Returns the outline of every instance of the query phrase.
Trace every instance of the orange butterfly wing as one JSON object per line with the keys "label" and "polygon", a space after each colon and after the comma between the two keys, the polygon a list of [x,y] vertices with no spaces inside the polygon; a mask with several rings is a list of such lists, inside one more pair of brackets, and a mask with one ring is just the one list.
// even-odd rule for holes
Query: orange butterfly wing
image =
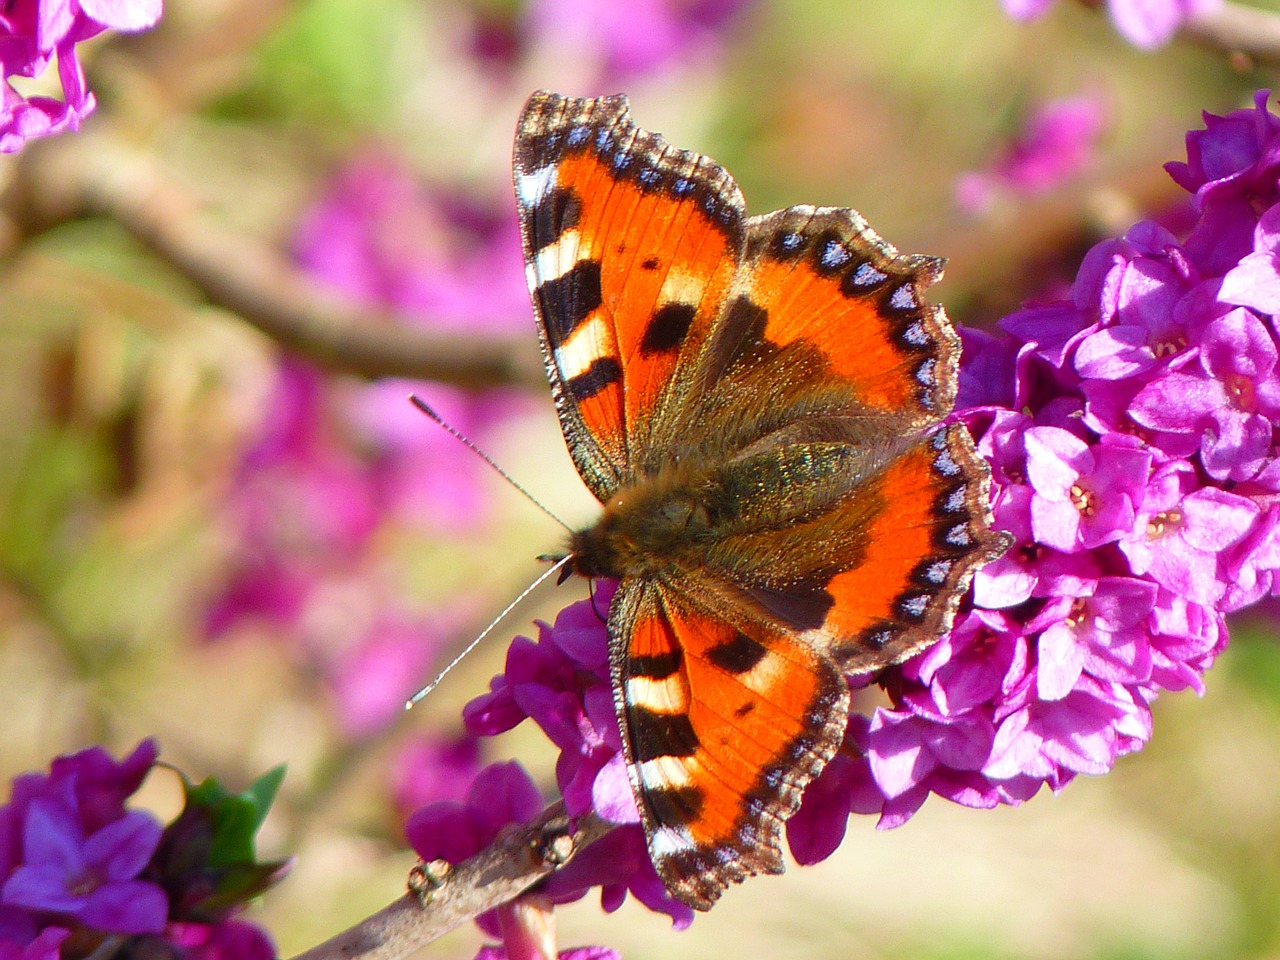
{"label": "orange butterfly wing", "polygon": [[624,739],[629,772],[655,867],[669,890],[680,900],[699,909],[708,909],[724,887],[751,874],[783,872],[779,841],[781,824],[799,807],[803,788],[833,755],[843,736],[850,694],[843,677],[830,661],[790,633],[743,621],[739,625],[690,605],[686,596],[656,581],[626,580],[611,608],[610,634],[629,639],[611,650],[615,676],[624,676],[622,708],[628,734]]}
{"label": "orange butterfly wing", "polygon": [[562,426],[578,471],[598,499],[605,500],[633,473],[633,449],[648,447],[652,416],[681,359],[697,353],[719,313],[745,240],[743,200],[729,174],[704,157],[675,149],[629,122],[625,97],[579,100],[541,93],[532,96],[518,124],[514,155],[514,171],[529,282],[537,312],[542,345]]}

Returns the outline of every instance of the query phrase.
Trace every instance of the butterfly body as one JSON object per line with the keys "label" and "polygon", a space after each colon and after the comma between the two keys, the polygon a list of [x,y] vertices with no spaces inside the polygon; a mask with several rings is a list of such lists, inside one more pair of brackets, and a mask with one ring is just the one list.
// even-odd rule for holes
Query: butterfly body
{"label": "butterfly body", "polygon": [[749,219],[737,185],[723,168],[631,124],[624,97],[580,100],[539,92],[527,104],[517,131],[514,168],[528,276],[552,389],[571,457],[604,510],[595,524],[571,535],[567,548],[574,573],[620,580],[608,619],[613,690],[631,783],[655,868],[673,895],[699,910],[709,908],[725,886],[752,874],[782,871],[779,834],[809,784],[841,746],[850,703],[845,675],[876,670],[905,659],[945,631],[974,569],[1003,550],[1003,539],[989,528],[987,472],[963,426],[943,423],[955,397],[959,341],[943,314],[921,292],[941,274],[941,260],[899,255],[850,210],[799,206]]}
{"label": "butterfly body", "polygon": [[[758,568],[756,555],[740,556],[736,538],[751,537],[758,543],[772,531],[786,531],[827,514],[858,485],[857,468],[866,453],[849,443],[804,442],[719,458],[697,451],[675,460],[652,476],[627,483],[606,503],[599,521],[571,537],[568,550],[574,572],[586,577],[657,577],[667,579],[721,566],[731,578],[739,568]],[[767,575],[785,581],[791,569],[812,564],[808,549],[800,557],[787,556],[790,538],[778,537],[778,551],[769,551]]]}

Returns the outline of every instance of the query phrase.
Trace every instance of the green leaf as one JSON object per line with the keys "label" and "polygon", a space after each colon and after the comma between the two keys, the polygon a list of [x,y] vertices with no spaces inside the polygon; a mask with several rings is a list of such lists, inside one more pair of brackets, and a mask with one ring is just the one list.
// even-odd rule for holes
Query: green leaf
{"label": "green leaf", "polygon": [[208,812],[212,828],[209,867],[222,868],[255,863],[254,838],[266,817],[283,781],[286,768],[282,765],[267,772],[241,794],[232,794],[214,778],[209,778],[198,785],[187,787],[187,809],[202,809]]}

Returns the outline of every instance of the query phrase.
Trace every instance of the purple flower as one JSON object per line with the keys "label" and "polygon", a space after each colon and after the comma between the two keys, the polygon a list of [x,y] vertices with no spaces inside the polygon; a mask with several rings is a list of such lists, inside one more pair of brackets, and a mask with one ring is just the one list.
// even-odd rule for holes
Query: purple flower
{"label": "purple flower", "polygon": [[1261,217],[1255,230],[1253,252],[1246,255],[1224,275],[1218,295],[1222,301],[1250,308],[1257,312],[1274,316],[1280,312],[1280,207],[1272,207]]}
{"label": "purple flower", "polygon": [[1132,528],[1136,507],[1140,504],[1151,462],[1151,455],[1124,438],[1105,438],[1092,446],[1064,429],[1053,427],[1034,427],[1026,432],[1027,474],[1034,492],[1030,502],[1032,535],[1040,544],[1068,552],[1097,547],[1125,536]]}
{"label": "purple flower", "polygon": [[1132,533],[1118,544],[1135,573],[1145,575],[1177,595],[1197,603],[1212,605],[1218,602],[1226,591],[1220,564],[1225,551],[1246,536],[1259,514],[1259,507],[1249,499],[1217,488],[1199,486],[1193,467],[1182,461],[1172,461],[1155,472],[1151,479]]}
{"label": "purple flower", "polygon": [[464,802],[438,801],[427,805],[414,812],[405,824],[405,833],[416,853],[425,861],[440,859],[456,864],[474,855],[495,839],[500,829],[510,823],[522,823],[531,819],[542,808],[542,801],[536,786],[526,772],[515,762],[492,764],[475,777]]}
{"label": "purple flower", "polygon": [[1108,771],[1118,756],[1137,748],[1150,734],[1150,715],[1145,700],[1121,684],[1098,682],[1084,676],[1069,695],[1055,700],[1027,699],[1027,703],[1000,720],[990,756],[982,772],[993,781],[1030,776],[1059,789],[1079,773],[1100,774]]}
{"label": "purple flower", "polygon": [[[0,888],[0,902],[29,910],[53,913],[104,931],[129,934],[161,932],[168,914],[168,901],[160,886],[137,879],[159,844],[162,826],[146,812],[123,811],[102,826],[90,826],[96,812],[90,802],[83,811],[78,784],[79,770],[56,771],[43,784],[25,783],[38,788],[21,804],[22,836],[20,860]],[[15,784],[15,803],[21,794]],[[85,796],[93,798],[92,786]]]}
{"label": "purple flower", "polygon": [[606,626],[599,612],[607,610],[617,583],[603,580],[598,582],[592,599],[573,604],[560,612],[553,627],[540,623],[538,643],[519,637],[509,647],[505,673],[494,679],[490,693],[469,702],[463,714],[468,731],[476,735],[495,735],[531,717],[561,751],[555,771],[569,814],[576,815],[594,808],[597,800],[603,805],[598,811],[618,822],[636,823],[638,817],[624,771],[620,768],[621,740],[608,671],[608,643]]}
{"label": "purple flower", "polygon": [[273,960],[278,954],[269,936],[252,924],[234,920],[227,920],[217,924],[173,923],[165,930],[165,940],[183,949],[184,960]]}
{"label": "purple flower", "polygon": [[69,935],[69,930],[57,927],[47,927],[29,940],[20,941],[8,938],[0,932],[0,960],[60,960],[61,954],[60,948],[62,943]]}
{"label": "purple flower", "polygon": [[[1189,19],[1216,11],[1221,5],[1221,0],[1108,0],[1107,5],[1109,14],[1118,32],[1133,44],[1144,49],[1152,49],[1166,44],[1182,24]],[[1007,14],[1019,20],[1031,19],[1041,15],[1051,6],[1052,0],[1001,0]]]}
{"label": "purple flower", "polygon": [[[142,740],[129,756],[119,762],[101,747],[92,747],[76,753],[55,758],[47,775],[31,773],[21,775],[14,780],[11,804],[1,810],[9,810],[13,817],[14,831],[11,836],[14,843],[20,843],[20,832],[16,827],[25,817],[26,810],[32,799],[61,790],[66,783],[71,783],[81,824],[86,831],[93,832],[121,818],[125,812],[124,803],[139,787],[149,774],[158,756],[158,747],[153,739]],[[17,861],[16,847],[10,847],[10,857],[5,857],[5,849],[0,845],[0,872]],[[0,841],[5,837],[4,831],[0,828]]]}
{"label": "purple flower", "polygon": [[1029,630],[1046,623],[1037,640],[1036,694],[1043,701],[1059,700],[1075,689],[1084,673],[1101,680],[1144,684],[1150,679],[1152,662],[1147,619],[1154,607],[1159,589],[1154,582],[1124,577],[1103,577],[1092,583],[1083,591],[1075,591],[1048,604],[1028,625]]}
{"label": "purple flower", "polygon": [[1172,370],[1143,387],[1135,398],[1129,414],[1139,425],[1170,433],[1199,435],[1202,466],[1215,480],[1250,480],[1262,467],[1272,446],[1272,421],[1280,412],[1280,373],[1277,369],[1278,351],[1273,335],[1253,313],[1240,307],[1211,322],[1203,334],[1199,354],[1199,369]]}
{"label": "purple flower", "polygon": [[607,912],[613,912],[623,905],[628,894],[652,911],[670,915],[674,929],[683,929],[693,921],[693,910],[671,897],[655,871],[650,860],[643,831],[637,823],[617,827],[575,855],[565,867],[551,875],[543,885],[543,894],[554,903],[575,902],[593,888],[600,887],[601,907]]}
{"label": "purple flower", "polygon": [[391,792],[397,809],[407,817],[416,808],[442,801],[463,802],[480,769],[479,741],[468,735],[447,739],[437,736],[425,735],[411,741],[399,750],[393,763]]}
{"label": "purple flower", "polygon": [[1000,150],[984,171],[965,174],[957,181],[956,194],[960,208],[973,214],[985,210],[1004,192],[1027,195],[1041,194],[1056,188],[1082,172],[1093,159],[1094,148],[1106,122],[1106,106],[1097,95],[1082,95],[1044,103],[1028,118],[1019,134]]}
{"label": "purple flower", "polygon": [[[108,29],[135,31],[153,27],[162,13],[162,0],[11,0],[0,8],[0,65],[4,70],[0,86],[0,152],[16,152],[29,139],[78,128],[82,120],[92,112],[96,100],[86,88],[83,70],[78,59],[76,44]],[[22,97],[7,81],[14,76],[30,78],[39,77],[56,55],[63,100],[46,97]]]}
{"label": "purple flower", "polygon": [[1253,109],[1236,111],[1224,117],[1204,113],[1205,128],[1187,134],[1187,161],[1166,163],[1166,170],[1179,185],[1193,194],[1200,218],[1186,240],[1186,247],[1207,272],[1222,275],[1232,270],[1252,251],[1259,220],[1257,213],[1274,205],[1279,195],[1275,173],[1280,164],[1280,145],[1277,141],[1280,120],[1268,110],[1269,90],[1256,92]]}

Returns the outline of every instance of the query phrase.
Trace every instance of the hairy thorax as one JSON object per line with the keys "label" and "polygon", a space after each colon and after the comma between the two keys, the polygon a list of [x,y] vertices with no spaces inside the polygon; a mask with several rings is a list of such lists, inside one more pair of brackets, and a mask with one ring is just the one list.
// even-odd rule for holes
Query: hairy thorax
{"label": "hairy thorax", "polygon": [[596,524],[570,535],[569,546],[574,572],[586,577],[651,577],[696,566],[703,545],[714,536],[712,519],[705,495],[708,478],[685,470],[673,470],[623,486],[604,507]]}

